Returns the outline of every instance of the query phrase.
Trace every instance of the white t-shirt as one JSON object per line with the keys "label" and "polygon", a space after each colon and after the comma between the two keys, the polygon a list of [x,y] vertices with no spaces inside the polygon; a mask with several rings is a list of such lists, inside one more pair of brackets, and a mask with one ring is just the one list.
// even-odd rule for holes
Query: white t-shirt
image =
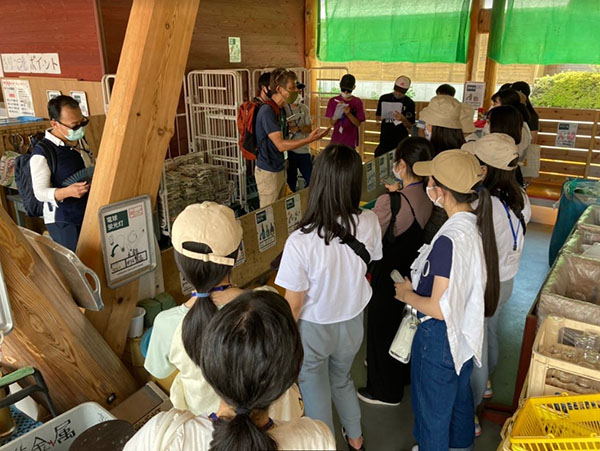
{"label": "white t-shirt", "polygon": [[[361,313],[369,301],[372,293],[370,285],[366,278],[366,264],[347,244],[343,244],[336,238],[326,245],[324,239],[318,236],[317,231],[306,234],[298,230],[291,234],[286,242],[278,274],[274,283],[288,290],[298,292],[305,292],[304,300],[299,319],[321,324],[329,324],[349,320]],[[373,261],[380,260],[382,256],[382,243],[381,230],[376,214],[366,209],[358,216],[356,238],[365,245]]]}
{"label": "white t-shirt", "polygon": [[[497,196],[492,196],[493,214],[493,218],[496,241],[499,258],[499,280],[502,282],[513,279],[517,275],[524,242],[524,231],[520,221],[512,210],[509,207],[510,220],[515,233],[516,233],[517,251],[513,250],[515,240],[509,222],[506,210],[501,200]],[[524,208],[522,212],[525,222],[528,223],[531,217],[531,206],[527,194],[523,192],[524,204]]]}
{"label": "white t-shirt", "polygon": [[[154,417],[137,432],[125,446],[124,451],[205,451],[209,449],[213,431],[213,422],[205,416],[194,416],[188,412],[183,412],[174,409],[168,412],[160,413]],[[275,421],[274,425],[268,432],[277,443],[280,450],[336,450],[334,437],[328,427],[324,423],[305,417],[288,422]]]}

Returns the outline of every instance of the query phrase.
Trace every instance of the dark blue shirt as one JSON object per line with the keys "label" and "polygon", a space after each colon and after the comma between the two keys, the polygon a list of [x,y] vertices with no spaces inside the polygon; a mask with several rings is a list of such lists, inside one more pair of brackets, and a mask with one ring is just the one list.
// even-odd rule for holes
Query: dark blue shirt
{"label": "dark blue shirt", "polygon": [[[71,147],[65,146],[58,146],[49,140],[44,139],[46,145],[54,149],[56,157],[56,170],[52,172],[51,179],[52,186],[56,188],[63,188],[63,182],[76,172],[85,168],[84,162],[79,152]],[[69,197],[58,203],[58,208],[55,215],[55,223],[67,223],[80,225],[82,224],[88,197],[87,193],[81,198],[75,198]],[[32,155],[40,155],[45,157],[44,153],[40,146],[36,145],[32,152]],[[51,209],[56,207],[50,206]],[[50,162],[48,164],[50,168]]]}
{"label": "dark blue shirt", "polygon": [[448,237],[441,235],[434,243],[424,267],[416,291],[417,294],[424,297],[430,297],[432,292],[435,275],[442,277],[449,278],[452,265],[452,257],[453,245],[451,240]]}
{"label": "dark blue shirt", "polygon": [[269,139],[268,134],[282,130],[272,106],[268,104],[265,104],[260,107],[257,117],[256,124],[256,134],[257,142],[259,147],[257,161],[257,165],[260,169],[271,172],[279,172],[284,170],[285,166],[285,162],[284,153],[279,151],[273,142]]}

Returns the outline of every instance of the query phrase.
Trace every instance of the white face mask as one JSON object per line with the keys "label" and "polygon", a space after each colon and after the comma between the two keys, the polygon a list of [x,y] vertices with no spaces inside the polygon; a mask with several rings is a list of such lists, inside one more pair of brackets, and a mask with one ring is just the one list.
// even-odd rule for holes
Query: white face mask
{"label": "white face mask", "polygon": [[402,177],[400,172],[396,170],[396,165],[394,165],[393,168],[393,174],[396,179],[401,183],[402,183]]}
{"label": "white face mask", "polygon": [[443,206],[440,202],[440,200],[442,197],[440,196],[435,199],[434,199],[430,193],[436,188],[434,187],[428,187],[430,186],[426,187],[426,191],[427,195],[434,205],[440,208],[443,208]]}
{"label": "white face mask", "polygon": [[429,141],[431,141],[431,133],[426,127],[424,130],[425,138]]}
{"label": "white face mask", "polygon": [[349,99],[352,95],[352,93],[346,93],[342,92],[341,95],[344,99]]}

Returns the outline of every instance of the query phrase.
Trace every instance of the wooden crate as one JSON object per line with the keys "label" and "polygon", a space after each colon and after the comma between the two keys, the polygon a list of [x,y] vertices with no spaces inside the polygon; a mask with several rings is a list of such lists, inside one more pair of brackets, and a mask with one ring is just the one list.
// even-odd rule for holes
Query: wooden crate
{"label": "wooden crate", "polygon": [[[547,379],[549,370],[557,370],[577,378],[584,378],[594,382],[600,391],[600,369],[593,369],[584,367],[577,364],[565,361],[561,359],[550,357],[544,354],[544,346],[556,346],[562,349],[574,349],[573,347],[555,342],[549,342],[551,339],[548,333],[550,321],[545,320],[537,334],[534,344],[529,373],[529,378],[527,386],[527,393],[528,397],[537,396],[553,395],[562,393],[579,394],[585,394],[589,393],[579,389],[573,383],[568,386],[561,386],[551,385]],[[600,326],[593,325],[568,319],[564,319],[564,330],[571,330],[584,333],[591,333],[600,334]]]}

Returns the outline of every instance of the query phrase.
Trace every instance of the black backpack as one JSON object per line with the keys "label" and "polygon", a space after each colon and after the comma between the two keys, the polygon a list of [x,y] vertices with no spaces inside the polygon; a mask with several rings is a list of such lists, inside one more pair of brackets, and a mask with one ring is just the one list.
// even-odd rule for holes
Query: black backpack
{"label": "black backpack", "polygon": [[33,136],[28,150],[26,154],[21,155],[16,159],[15,166],[15,181],[27,215],[31,217],[38,217],[43,215],[43,203],[37,200],[34,194],[32,180],[30,165],[30,161],[32,156],[32,150],[36,147],[40,147],[46,159],[51,172],[51,180],[57,168],[57,160],[56,153],[52,145],[44,138],[36,140]]}

